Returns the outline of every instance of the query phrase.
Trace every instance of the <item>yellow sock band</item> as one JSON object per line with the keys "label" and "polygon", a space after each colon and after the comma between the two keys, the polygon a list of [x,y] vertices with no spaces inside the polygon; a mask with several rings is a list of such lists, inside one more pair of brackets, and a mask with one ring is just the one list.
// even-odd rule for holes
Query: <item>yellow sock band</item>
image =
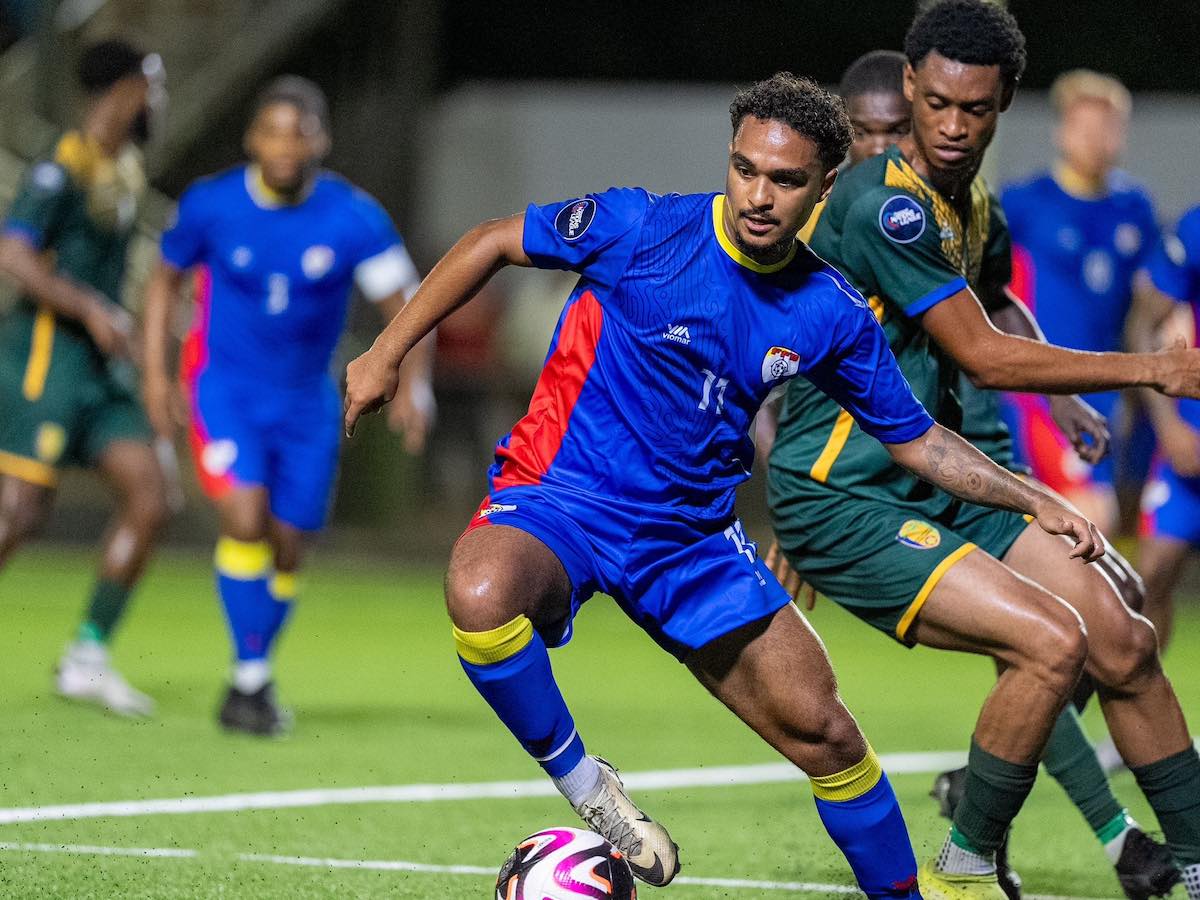
{"label": "yellow sock band", "polygon": [[220,537],[217,543],[214,560],[216,568],[221,575],[240,580],[254,580],[266,577],[272,565],[272,554],[269,545],[265,541],[245,542],[228,537]]}
{"label": "yellow sock band", "polygon": [[295,600],[299,591],[299,579],[295,573],[287,572],[277,572],[270,578],[269,591],[275,599],[283,601]]}
{"label": "yellow sock band", "polygon": [[811,783],[814,794],[818,799],[835,802],[843,802],[855,799],[869,792],[882,778],[883,772],[878,759],[872,748],[868,745],[867,755],[862,761],[844,771],[827,776],[811,777]]}
{"label": "yellow sock band", "polygon": [[515,655],[527,646],[533,638],[533,625],[528,617],[521,615],[511,621],[497,628],[482,632],[466,632],[452,625],[453,632],[458,654],[464,660],[475,665],[484,665],[500,662]]}

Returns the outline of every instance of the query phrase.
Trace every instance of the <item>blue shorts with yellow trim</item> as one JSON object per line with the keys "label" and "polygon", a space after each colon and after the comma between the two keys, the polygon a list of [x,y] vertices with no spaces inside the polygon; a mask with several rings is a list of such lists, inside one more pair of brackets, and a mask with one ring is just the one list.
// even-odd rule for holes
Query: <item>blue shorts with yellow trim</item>
{"label": "blue shorts with yellow trim", "polygon": [[944,573],[977,547],[1000,560],[1030,523],[1024,515],[967,504],[942,504],[936,515],[927,515],[920,505],[863,498],[817,485],[808,478],[773,469],[771,473],[772,520],[779,543],[793,568],[819,592],[898,641],[911,646],[909,631],[923,604]]}
{"label": "blue shorts with yellow trim", "polygon": [[48,311],[39,311],[21,303],[0,321],[0,474],[47,487],[55,487],[60,467],[68,465],[94,466],[110,445],[119,440],[150,441],[150,429],[137,398],[136,374],[131,365],[106,361],[76,324],[62,322]]}
{"label": "blue shorts with yellow trim", "polygon": [[660,645],[682,662],[690,652],[743,626],[774,614],[789,603],[790,598],[758,557],[756,544],[746,538],[739,520],[707,521],[673,515],[659,507],[647,507],[561,487],[533,485],[504,488],[491,494],[483,503],[466,531],[501,525],[519,528],[545,544],[561,562],[573,586],[570,615],[554,635],[542,634],[549,646],[560,646],[570,639],[571,622],[581,605],[597,591],[613,596],[625,613]]}

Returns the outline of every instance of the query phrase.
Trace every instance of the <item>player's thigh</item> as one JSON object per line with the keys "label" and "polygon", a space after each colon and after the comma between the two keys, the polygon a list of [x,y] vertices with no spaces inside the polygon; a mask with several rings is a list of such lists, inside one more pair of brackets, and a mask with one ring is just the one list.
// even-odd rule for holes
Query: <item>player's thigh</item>
{"label": "player's thigh", "polygon": [[0,551],[11,547],[35,533],[44,523],[51,509],[55,493],[55,489],[13,476],[0,474]]}
{"label": "player's thigh", "polygon": [[[261,501],[247,499],[251,496],[265,498],[267,470],[267,446],[262,425],[251,417],[256,405],[243,386],[209,371],[198,376],[189,388],[191,402],[189,432],[189,443],[198,479],[204,493],[216,506],[223,521],[249,504],[266,506]],[[264,514],[257,521],[258,540],[265,532],[266,520]],[[245,523],[239,514],[232,522]]]}

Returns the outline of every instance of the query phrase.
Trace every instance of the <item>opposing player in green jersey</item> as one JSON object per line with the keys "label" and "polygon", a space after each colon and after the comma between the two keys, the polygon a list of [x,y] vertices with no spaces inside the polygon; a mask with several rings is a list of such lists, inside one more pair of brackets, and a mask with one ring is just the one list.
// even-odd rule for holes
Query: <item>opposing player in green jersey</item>
{"label": "opposing player in green jersey", "polygon": [[[1079,624],[1086,623],[1085,652],[1110,729],[1156,814],[1178,861],[1187,871],[1200,865],[1200,764],[1177,701],[1159,665],[1153,628],[1124,605],[1100,570],[1067,562],[1058,540],[1044,540],[1019,516],[961,504],[898,470],[838,409],[800,388],[790,390],[772,458],[770,489],[776,533],[793,566],[818,590],[905,643],[990,655],[1005,667],[982,711],[972,743],[965,795],[941,854],[921,869],[924,898],[1001,898],[993,855],[1032,785],[1038,762],[1074,679],[1062,677],[1063,665],[1079,650]],[[1010,14],[984,0],[942,0],[918,16],[906,40],[905,93],[913,103],[913,132],[895,147],[849,172],[830,198],[813,240],[813,249],[842,269],[871,303],[914,390],[943,424],[962,427],[962,412],[956,389],[961,370],[979,387],[1062,393],[1139,384],[1188,397],[1197,393],[1200,358],[1179,350],[1147,355],[1077,353],[1001,333],[989,322],[977,298],[1001,295],[1009,279],[1009,249],[1003,215],[977,174],[1001,111],[1009,105],[1024,62],[1023,38]]]}
{"label": "opposing player in green jersey", "polygon": [[99,704],[122,715],[149,715],[153,701],[131,687],[108,662],[108,642],[166,518],[164,477],[150,442],[150,431],[138,402],[131,358],[132,318],[119,304],[127,251],[145,182],[137,141],[147,133],[154,82],[161,72],[161,62],[120,41],[104,41],[85,50],[78,71],[88,102],[80,129],[64,133],[50,157],[33,163],[8,213],[0,246],[0,269],[16,281],[23,296],[0,322],[0,567],[46,516],[54,497],[60,466],[74,464],[94,468],[114,490],[118,511],[105,536],[101,566],[84,622],[58,665],[57,690],[65,697]]}
{"label": "opposing player in green jersey", "polygon": [[[1140,897],[1156,886],[1171,883],[1178,875],[1169,851],[1145,834],[1115,797],[1073,705],[1068,705],[1058,718],[1042,762],[1084,816],[1109,857],[1129,897]],[[864,55],[849,66],[838,85],[855,131],[848,157],[849,167],[878,156],[910,132],[911,106],[903,93],[904,54],[880,49]],[[964,414],[960,433],[1000,466],[1029,477],[1015,461],[1011,437],[998,411],[998,393],[979,389],[961,374],[957,388]],[[1047,398],[1055,421],[1088,463],[1100,459],[1108,447],[1106,420],[1075,395],[1053,395]],[[1007,333],[1045,340],[1028,309],[1019,299],[1006,292],[993,297],[987,311],[994,325]],[[1106,555],[1096,561],[1131,606],[1142,609],[1141,581],[1127,561],[1109,544]],[[967,770],[963,768],[939,774],[932,792],[948,819],[961,800]],[[768,553],[767,562],[781,582],[811,608],[816,599],[810,585],[801,583],[775,542]],[[1007,865],[1007,838],[997,851],[997,872],[1000,885],[1011,900],[1021,897],[1021,879]]]}

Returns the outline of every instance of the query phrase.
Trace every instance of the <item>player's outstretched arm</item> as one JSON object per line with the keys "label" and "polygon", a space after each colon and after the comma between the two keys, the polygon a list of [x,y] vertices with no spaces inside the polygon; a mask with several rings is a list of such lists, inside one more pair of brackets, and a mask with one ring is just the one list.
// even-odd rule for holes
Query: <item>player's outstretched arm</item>
{"label": "player's outstretched arm", "polygon": [[346,434],[352,435],[357,421],[363,414],[376,411],[395,396],[399,379],[399,366],[411,349],[440,322],[468,301],[498,271],[506,265],[532,266],[523,248],[524,213],[507,218],[485,222],[468,231],[433,268],[409,303],[386,327],[369,350],[348,365],[344,409]]}
{"label": "player's outstretched arm", "polygon": [[936,423],[920,437],[907,443],[885,445],[895,461],[919,477],[966,501],[1034,516],[1040,526],[1049,533],[1066,535],[1075,543],[1070,558],[1079,557],[1090,563],[1104,555],[1104,543],[1095,527],[1083,516],[1069,509],[1047,492],[1024,482],[993,462],[961,437]]}
{"label": "player's outstretched arm", "polygon": [[1200,350],[1173,347],[1152,353],[1098,353],[1072,350],[1000,332],[987,317],[974,293],[968,287],[937,304],[922,315],[922,324],[947,354],[958,364],[976,386],[987,389],[1055,393],[1091,392],[1145,386],[1169,395],[1200,398]]}
{"label": "player's outstretched arm", "polygon": [[153,429],[158,437],[170,437],[183,418],[181,403],[169,370],[170,320],[171,309],[179,296],[185,273],[168,263],[160,261],[148,280],[145,292],[142,327],[143,335],[142,345],[144,368],[142,383],[143,399],[147,414]]}
{"label": "player's outstretched arm", "polygon": [[30,243],[19,236],[10,234],[0,237],[0,270],[15,280],[23,291],[59,316],[80,322],[103,353],[130,358],[135,355],[132,343],[133,320],[125,310],[98,292],[57,273]]}

